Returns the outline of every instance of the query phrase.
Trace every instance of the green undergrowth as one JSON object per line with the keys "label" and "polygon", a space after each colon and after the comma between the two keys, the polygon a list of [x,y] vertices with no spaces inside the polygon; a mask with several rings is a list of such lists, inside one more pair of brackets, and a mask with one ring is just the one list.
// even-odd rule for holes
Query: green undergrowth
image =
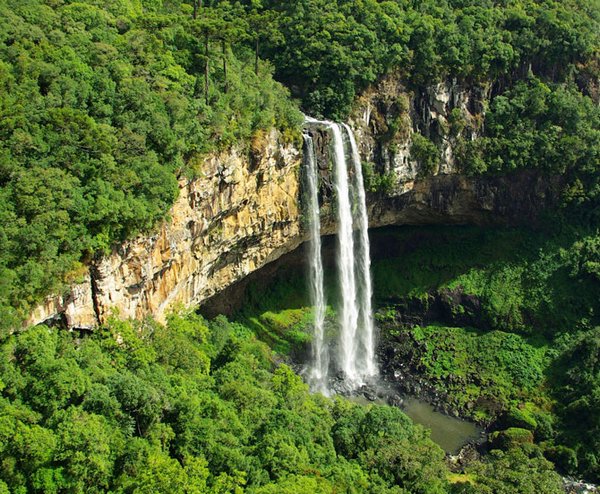
{"label": "green undergrowth", "polygon": [[266,311],[256,316],[248,316],[244,319],[250,327],[266,342],[276,351],[283,354],[289,354],[293,348],[300,348],[311,340],[309,332],[309,328],[314,320],[314,311],[310,306],[296,309],[287,309],[276,311]]}
{"label": "green undergrowth", "polygon": [[[267,282],[263,280],[251,282],[246,289],[241,309],[234,315],[234,319],[253,329],[262,340],[266,342],[280,354],[298,356],[306,350],[312,338],[314,318],[314,309],[311,304],[305,265],[290,268],[283,265],[272,280]],[[327,272],[325,289],[327,302],[325,328],[327,339],[333,339],[335,335],[335,302],[338,298],[337,289],[333,283],[335,274]]]}
{"label": "green undergrowth", "polygon": [[[592,272],[598,253],[588,245],[596,246],[597,238],[592,232],[578,232],[567,230],[563,233],[517,229],[480,229],[472,227],[432,227],[428,228],[405,228],[382,232],[387,237],[386,242],[393,240],[394,250],[383,259],[375,260],[373,264],[375,295],[378,305],[386,305],[391,302],[415,299],[427,305],[435,294],[445,290],[475,297],[479,304],[477,317],[485,328],[514,332],[550,335],[565,331],[586,328],[596,321],[595,305],[599,294],[598,279]],[[451,308],[458,315],[468,309],[458,304]]]}
{"label": "green undergrowth", "polygon": [[[548,342],[542,339],[526,338],[520,335],[496,331],[483,331],[470,328],[454,328],[437,325],[424,326],[402,327],[389,330],[384,325],[382,329],[388,333],[386,337],[400,337],[395,347],[398,351],[395,358],[410,366],[438,389],[448,394],[448,403],[478,421],[488,421],[501,411],[508,411],[515,416],[532,417],[545,414],[552,403],[544,387],[545,381],[545,371],[550,361]],[[528,422],[533,429],[537,428],[537,422],[532,418]]]}
{"label": "green undergrowth", "polygon": [[23,493],[86,492],[196,494],[255,493],[339,493],[440,494],[449,492],[442,450],[429,439],[428,433],[396,408],[376,405],[364,406],[311,394],[299,376],[284,364],[278,364],[271,349],[244,326],[219,317],[209,323],[195,314],[171,316],[166,327],[149,320],[142,322],[112,321],[90,336],[39,326],[0,340],[0,492]]}
{"label": "green undergrowth", "polygon": [[[600,432],[597,410],[600,405],[600,341],[598,325],[598,301],[600,297],[600,238],[595,231],[562,227],[536,232],[519,229],[484,229],[453,227],[405,228],[374,232],[373,240],[391,246],[384,258],[374,260],[374,282],[379,309],[378,316],[383,340],[392,340],[398,362],[403,362],[440,392],[447,394],[447,402],[464,414],[483,421],[494,419],[494,427],[501,431],[514,429],[530,431],[546,457],[556,463],[563,472],[584,475],[591,479],[600,479],[600,442],[595,439]],[[505,443],[514,431],[499,436]]]}
{"label": "green undergrowth", "polygon": [[310,341],[314,311],[310,303],[302,274],[295,271],[291,274],[279,277],[275,282],[265,284],[262,280],[249,283],[244,295],[244,302],[241,309],[234,315],[234,319],[251,328],[262,340],[266,342],[278,353],[287,355],[296,352],[301,352]]}
{"label": "green undergrowth", "polygon": [[391,243],[393,251],[388,251],[384,258],[373,260],[373,274],[376,281],[375,288],[375,295],[380,302],[390,297],[407,296],[423,297],[429,290],[443,286],[472,269],[489,267],[491,263],[500,262],[518,258],[515,248],[521,249],[531,242],[531,232],[515,230],[498,231],[467,227],[403,227],[377,230],[374,235]]}

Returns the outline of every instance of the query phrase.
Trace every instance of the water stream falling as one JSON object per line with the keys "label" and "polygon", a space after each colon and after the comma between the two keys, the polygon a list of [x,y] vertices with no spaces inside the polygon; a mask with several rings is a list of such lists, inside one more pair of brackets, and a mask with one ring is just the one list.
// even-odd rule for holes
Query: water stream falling
{"label": "water stream falling", "polygon": [[323,270],[320,250],[320,219],[318,205],[318,173],[313,140],[306,134],[306,163],[308,177],[308,210],[311,238],[310,257],[311,294],[315,309],[315,319],[312,352],[313,359],[308,374],[309,381],[313,389],[327,394],[328,371],[329,361],[333,360],[338,368],[343,372],[345,387],[349,390],[357,388],[368,378],[377,374],[374,338],[375,331],[372,314],[372,285],[370,273],[370,256],[366,202],[360,158],[355,140],[350,128],[331,122],[307,118],[307,123],[326,129],[331,138],[331,157],[333,164],[333,187],[335,191],[338,233],[337,252],[337,273],[340,290],[340,301],[338,312],[339,337],[336,354],[330,358],[324,340],[325,302],[323,286]]}
{"label": "water stream falling", "polygon": [[368,232],[368,218],[361,160],[356,142],[352,131],[348,125],[343,124],[349,140],[355,181],[354,186],[356,193],[355,202],[357,206],[358,226],[358,251],[357,268],[360,275],[356,278],[360,281],[359,292],[359,325],[360,330],[359,351],[357,357],[357,364],[361,377],[374,377],[378,372],[375,357],[375,343],[374,339],[375,331],[373,318],[372,303],[373,290],[370,269],[370,248]]}
{"label": "water stream falling", "polygon": [[327,386],[329,361],[327,349],[324,339],[324,328],[326,309],[326,304],[324,290],[324,278],[321,254],[321,236],[318,194],[318,170],[312,137],[304,134],[305,144],[305,156],[307,169],[306,178],[306,184],[308,195],[308,202],[307,207],[311,240],[309,244],[309,258],[310,262],[309,271],[311,301],[314,308],[314,327],[311,351],[312,355],[312,362],[309,372],[308,378],[311,388],[324,394],[328,394]]}
{"label": "water stream falling", "polygon": [[353,228],[353,220],[348,173],[343,137],[340,126],[336,124],[331,124],[330,129],[332,136],[333,159],[334,167],[334,188],[337,201],[338,225],[338,254],[337,259],[340,288],[341,304],[339,316],[340,329],[339,352],[339,363],[345,378],[350,384],[359,383],[360,379],[356,362],[358,320],[359,312],[356,287]]}

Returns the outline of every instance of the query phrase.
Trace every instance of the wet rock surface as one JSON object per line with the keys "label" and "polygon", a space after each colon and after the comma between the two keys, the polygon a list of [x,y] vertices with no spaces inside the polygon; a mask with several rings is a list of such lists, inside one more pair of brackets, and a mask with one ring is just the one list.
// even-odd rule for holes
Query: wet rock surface
{"label": "wet rock surface", "polygon": [[447,455],[446,462],[451,471],[458,472],[462,472],[467,466],[476,461],[479,461],[483,456],[486,444],[483,440],[481,441],[471,441],[466,444],[455,454],[451,455]]}
{"label": "wet rock surface", "polygon": [[592,494],[600,492],[600,488],[594,484],[588,483],[584,481],[568,477],[563,477],[563,483],[565,490],[566,494]]}

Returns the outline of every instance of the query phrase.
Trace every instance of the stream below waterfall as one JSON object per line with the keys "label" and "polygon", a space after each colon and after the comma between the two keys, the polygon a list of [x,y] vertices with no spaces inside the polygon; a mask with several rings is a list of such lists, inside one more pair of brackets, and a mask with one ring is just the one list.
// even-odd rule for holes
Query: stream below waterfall
{"label": "stream below waterfall", "polygon": [[[479,441],[484,430],[474,423],[458,418],[452,417],[436,410],[432,405],[422,400],[415,397],[405,397],[400,407],[405,414],[410,417],[412,421],[423,426],[431,431],[431,439],[443,449],[447,454],[455,454],[466,444],[472,441]],[[348,398],[353,402],[361,404],[376,404],[383,405],[388,404],[386,398],[369,399],[363,395],[357,395]]]}
{"label": "stream below waterfall", "polygon": [[435,442],[445,451],[451,454],[455,453],[464,445],[470,441],[479,439],[483,430],[473,423],[450,416],[435,410],[433,406],[428,403],[415,398],[409,398],[405,400],[403,410],[413,421],[431,430],[431,439]]}

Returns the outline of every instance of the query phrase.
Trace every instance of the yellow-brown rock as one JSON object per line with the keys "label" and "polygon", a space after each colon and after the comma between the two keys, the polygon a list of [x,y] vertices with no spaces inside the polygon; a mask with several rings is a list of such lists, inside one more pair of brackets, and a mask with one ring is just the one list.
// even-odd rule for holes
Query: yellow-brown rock
{"label": "yellow-brown rock", "polygon": [[63,314],[68,327],[89,328],[115,314],[122,318],[142,318],[151,315],[161,322],[175,306],[192,307],[301,243],[299,200],[300,186],[300,151],[292,145],[283,143],[277,131],[272,131],[262,142],[263,149],[251,156],[237,148],[207,158],[199,164],[199,178],[180,181],[180,195],[169,213],[169,220],[163,222],[155,234],[141,236],[121,245],[110,254],[93,263],[83,283],[73,286],[67,296],[51,296],[33,312],[26,324],[37,324]]}
{"label": "yellow-brown rock", "polygon": [[170,220],[165,222],[155,236],[142,237],[126,243],[93,266],[94,293],[99,321],[103,322],[116,310],[121,318],[141,318],[151,315],[161,322],[174,306],[194,306],[258,268],[298,245],[300,241],[299,200],[300,187],[299,183],[300,153],[292,146],[283,144],[274,130],[266,141],[259,163],[251,162],[248,156],[235,149],[210,158],[202,163],[199,179],[180,182],[180,195],[170,213]]}

